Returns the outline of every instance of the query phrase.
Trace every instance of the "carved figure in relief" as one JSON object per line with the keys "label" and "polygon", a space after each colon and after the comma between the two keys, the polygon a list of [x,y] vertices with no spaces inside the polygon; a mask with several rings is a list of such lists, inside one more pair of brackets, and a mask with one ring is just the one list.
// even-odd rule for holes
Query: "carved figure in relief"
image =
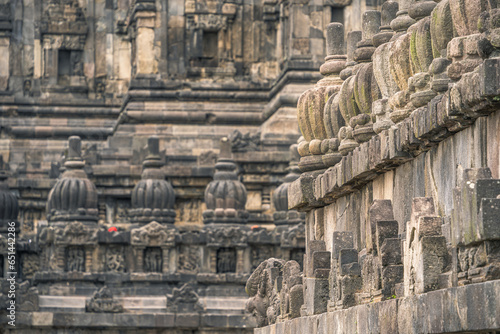
{"label": "carved figure in relief", "polygon": [[236,272],[236,252],[234,249],[228,248],[222,248],[217,251],[217,273],[221,273]]}
{"label": "carved figure in relief", "polygon": [[197,272],[199,266],[198,264],[198,260],[200,256],[198,248],[193,246],[185,246],[184,248],[183,246],[179,255],[179,271],[192,273]]}
{"label": "carved figure in relief", "polygon": [[67,249],[66,264],[66,268],[68,272],[74,271],[83,272],[85,271],[85,253],[84,249],[80,248],[72,247]]}
{"label": "carved figure in relief", "polygon": [[162,254],[162,248],[152,247],[150,248],[146,248],[144,252],[144,271],[147,272],[162,272],[163,263]]}

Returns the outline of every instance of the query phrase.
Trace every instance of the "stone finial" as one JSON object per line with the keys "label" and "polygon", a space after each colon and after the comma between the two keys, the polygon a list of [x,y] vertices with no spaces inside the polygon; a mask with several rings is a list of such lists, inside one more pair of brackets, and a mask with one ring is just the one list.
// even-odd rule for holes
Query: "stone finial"
{"label": "stone finial", "polygon": [[327,25],[326,30],[327,37],[326,41],[327,49],[327,56],[334,55],[344,55],[344,26],[340,23],[333,22]]}
{"label": "stone finial", "polygon": [[344,53],[344,26],[340,23],[331,23],[326,27],[327,35],[326,45],[327,47],[327,57],[325,58],[325,62],[320,68],[320,73],[326,77],[319,81],[317,86],[332,86],[342,84],[337,75],[346,67],[346,57]]}
{"label": "stone finial", "polygon": [[223,137],[220,141],[220,152],[219,159],[232,159],[232,155],[231,144],[230,140],[226,137]]}
{"label": "stone finial", "polygon": [[398,2],[394,1],[387,1],[382,5],[381,12],[381,28],[383,27],[390,26],[391,21],[395,18],[399,9],[399,5]]}
{"label": "stone finial", "polygon": [[302,157],[299,162],[299,166],[302,172],[323,169],[328,167],[323,160],[322,153],[322,146],[324,141],[331,139],[326,129],[329,126],[325,117],[325,110],[327,102],[335,93],[337,93],[343,82],[339,75],[346,65],[346,56],[340,51],[343,51],[343,25],[338,23],[329,24],[328,31],[328,50],[329,55],[325,58],[325,62],[320,68],[320,72],[324,77],[312,88],[304,92],[299,98],[297,105],[297,112],[299,127],[304,137],[304,142],[299,143],[298,150]]}
{"label": "stone finial", "polygon": [[374,46],[377,47],[385,43],[390,41],[394,33],[390,26],[390,22],[395,18],[399,7],[398,3],[395,1],[387,1],[382,5],[381,14],[381,21],[380,32],[374,35],[372,39]]}
{"label": "stone finial", "polygon": [[149,151],[148,157],[159,157],[159,140],[158,136],[152,136],[148,138],[148,153]]}
{"label": "stone finial", "polygon": [[340,79],[345,80],[352,75],[352,68],[356,63],[354,60],[354,54],[356,50],[356,45],[361,41],[362,37],[362,31],[352,31],[347,33],[347,41],[346,45],[347,57],[346,68],[340,72]]}
{"label": "stone finial", "polygon": [[408,28],[416,21],[407,14],[409,9],[414,0],[401,0],[397,3],[399,3],[399,10],[396,14],[396,18],[393,19],[390,24],[395,34],[391,40],[396,40],[400,36],[405,33]]}
{"label": "stone finial", "polygon": [[354,53],[354,60],[358,62],[367,62],[371,61],[371,57],[375,50],[372,39],[380,31],[381,19],[381,13],[378,11],[370,10],[364,12],[362,18],[362,40],[357,43],[357,48]]}
{"label": "stone finial", "polygon": [[373,36],[379,32],[381,24],[381,15],[380,11],[368,10],[363,13],[362,20],[362,24],[363,40],[370,40]]}
{"label": "stone finial", "polygon": [[347,35],[347,58],[348,64],[349,66],[349,62],[353,62],[354,60],[354,53],[356,49],[356,45],[362,40],[362,31],[349,31]]}
{"label": "stone finial", "polygon": [[[143,171],[147,170],[149,168],[157,169],[162,167],[163,165],[162,161],[161,160],[159,148],[159,140],[158,136],[152,136],[148,138],[147,143],[147,155],[144,161],[143,162]],[[163,177],[165,176],[160,176]]]}
{"label": "stone finial", "polygon": [[431,14],[432,10],[434,9],[437,4],[435,1],[429,0],[418,0],[413,3],[410,7],[408,11],[410,17],[418,21],[419,20]]}
{"label": "stone finial", "polygon": [[290,145],[290,156],[291,156],[287,175],[285,176],[281,185],[277,187],[273,194],[272,200],[276,211],[273,215],[275,225],[296,224],[301,223],[305,221],[305,213],[300,213],[295,210],[288,210],[288,191],[290,183],[296,180],[300,177],[300,170],[298,166],[298,162],[300,158],[297,148],[297,144]]}
{"label": "stone finial", "polygon": [[81,141],[80,137],[76,136],[71,136],[68,141],[69,145],[68,146],[68,160],[81,160]]}
{"label": "stone finial", "polygon": [[208,184],[205,193],[205,201],[207,208],[203,213],[203,219],[205,224],[239,224],[246,223],[249,215],[245,208],[247,197],[246,187],[238,180],[237,167],[232,158],[231,147],[230,141],[225,137],[221,141],[221,145],[219,158],[215,166],[214,180]]}
{"label": "stone finial", "polygon": [[81,137],[71,136],[68,142],[68,153],[67,158],[64,164],[66,170],[49,193],[47,203],[47,217],[49,222],[59,223],[73,221],[85,221],[96,222],[98,218],[97,201],[98,197],[96,187],[88,178],[83,168],[85,163],[81,156]]}
{"label": "stone finial", "polygon": [[85,164],[82,158],[81,145],[81,141],[80,137],[76,136],[71,136],[68,140],[68,153],[64,165],[67,169],[79,169],[83,168]]}
{"label": "stone finial", "polygon": [[163,163],[161,160],[159,149],[159,139],[156,135],[148,138],[147,148],[148,154],[143,163],[143,170],[141,179],[133,189],[131,199],[132,208],[129,212],[131,221],[136,223],[147,224],[153,221],[161,223],[170,224],[174,223],[176,214],[173,208],[175,203],[175,193],[171,184],[165,180],[165,174],[162,169]]}

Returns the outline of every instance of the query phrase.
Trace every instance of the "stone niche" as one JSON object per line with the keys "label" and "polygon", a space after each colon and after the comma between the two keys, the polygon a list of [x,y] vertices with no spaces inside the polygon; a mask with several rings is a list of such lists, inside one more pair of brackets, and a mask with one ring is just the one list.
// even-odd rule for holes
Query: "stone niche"
{"label": "stone niche", "polygon": [[188,74],[193,77],[215,76],[233,76],[237,73],[234,65],[233,48],[233,30],[237,29],[232,25],[238,9],[237,4],[227,3],[219,5],[215,8],[211,5],[202,1],[192,2],[188,1],[186,4],[186,29],[187,39],[192,42],[185,44],[187,56],[188,54],[190,68]]}
{"label": "stone niche", "polygon": [[217,273],[236,273],[236,264],[237,254],[235,248],[230,248],[225,247],[217,249]]}
{"label": "stone niche", "polygon": [[85,272],[85,249],[82,247],[74,246],[70,246],[65,249],[65,271],[70,272],[74,271],[81,272]]}
{"label": "stone niche", "polygon": [[42,61],[43,75],[42,86],[46,92],[59,92],[86,93],[88,88],[83,69],[85,43],[87,35],[88,28],[83,11],[76,0],[69,1],[55,0],[51,0],[44,4],[43,20],[41,25],[42,41],[43,48],[42,55]]}

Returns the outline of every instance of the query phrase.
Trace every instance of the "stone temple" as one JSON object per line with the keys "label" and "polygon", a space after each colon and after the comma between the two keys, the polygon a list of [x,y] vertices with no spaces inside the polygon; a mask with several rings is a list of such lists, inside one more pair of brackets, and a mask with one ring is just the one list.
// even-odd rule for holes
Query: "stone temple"
{"label": "stone temple", "polygon": [[356,333],[500,333],[500,0],[263,0],[0,0],[0,333],[293,334]]}

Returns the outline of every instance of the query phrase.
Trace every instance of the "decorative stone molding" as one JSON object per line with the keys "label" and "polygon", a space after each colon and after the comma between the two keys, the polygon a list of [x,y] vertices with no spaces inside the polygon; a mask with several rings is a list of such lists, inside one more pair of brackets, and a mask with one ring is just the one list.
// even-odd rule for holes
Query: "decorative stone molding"
{"label": "decorative stone molding", "polygon": [[78,245],[93,244],[97,243],[97,237],[98,229],[93,226],[88,226],[80,222],[75,221],[70,223],[64,227],[57,227],[55,231],[56,237],[56,243],[63,245]]}
{"label": "decorative stone molding", "polygon": [[92,298],[86,301],[86,312],[105,313],[118,313],[123,312],[123,306],[118,300],[114,299],[113,295],[110,289],[105,286],[97,291],[93,294]]}
{"label": "decorative stone molding", "polygon": [[232,157],[230,141],[226,138],[221,139],[221,147],[220,154],[215,169],[214,180],[209,183],[205,191],[205,201],[207,208],[203,213],[203,220],[205,224],[241,224],[246,223],[249,215],[245,208],[247,197],[247,193],[245,187],[239,180],[236,172],[237,168]]}
{"label": "decorative stone molding", "polygon": [[174,191],[170,183],[165,180],[165,174],[161,168],[163,164],[160,157],[159,150],[159,138],[155,136],[148,138],[148,154],[143,163],[143,170],[140,181],[137,184],[132,192],[132,209],[128,211],[132,222],[146,224],[155,221],[161,223],[170,224],[174,223],[176,214],[173,208],[175,201],[175,196]]}
{"label": "decorative stone molding", "polygon": [[241,227],[231,226],[222,226],[220,227],[210,227],[206,229],[207,235],[207,247],[246,247],[248,240],[248,234],[247,230]]}
{"label": "decorative stone molding", "polygon": [[131,244],[138,246],[150,246],[169,247],[173,247],[175,244],[175,229],[164,226],[154,221],[140,228],[134,229],[131,232]]}
{"label": "decorative stone molding", "polygon": [[335,137],[340,129],[345,123],[333,102],[342,84],[342,80],[339,75],[346,65],[346,57],[344,53],[344,32],[343,25],[339,23],[330,23],[327,28],[327,56],[324,63],[319,70],[324,77],[312,88],[303,93],[300,97],[297,104],[297,116],[299,127],[304,138],[298,145],[298,151],[301,157],[299,166],[302,171],[320,170],[335,164],[342,158],[338,151],[339,144]]}
{"label": "decorative stone molding", "polygon": [[51,190],[48,197],[47,204],[47,217],[49,222],[53,224],[75,221],[93,223],[97,222],[98,217],[97,202],[97,191],[95,186],[88,178],[83,168],[85,164],[81,156],[81,137],[73,136],[69,138],[68,154],[64,165],[66,170]]}
{"label": "decorative stone molding", "polygon": [[192,284],[188,283],[184,283],[180,288],[174,288],[171,295],[167,295],[167,309],[172,312],[199,312],[203,311],[203,306],[199,301],[199,297],[197,293]]}

